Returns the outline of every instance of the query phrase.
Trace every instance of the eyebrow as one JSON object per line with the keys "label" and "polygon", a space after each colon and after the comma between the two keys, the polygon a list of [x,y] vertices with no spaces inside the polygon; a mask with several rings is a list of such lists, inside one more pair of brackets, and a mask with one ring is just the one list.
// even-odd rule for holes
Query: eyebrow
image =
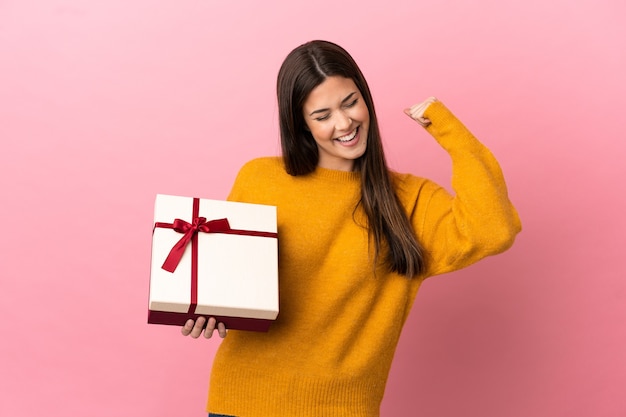
{"label": "eyebrow", "polygon": [[[314,111],[309,114],[309,116],[313,116],[314,114],[327,112],[331,110],[328,108],[322,108],[324,109],[319,109]],[[343,99],[341,103],[344,104],[350,100],[356,93],[357,92],[353,92],[351,93]]]}

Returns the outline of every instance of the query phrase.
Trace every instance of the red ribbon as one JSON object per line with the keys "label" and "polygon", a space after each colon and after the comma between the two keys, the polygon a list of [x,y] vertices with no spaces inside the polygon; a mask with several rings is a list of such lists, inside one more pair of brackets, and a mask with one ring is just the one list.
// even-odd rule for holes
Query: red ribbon
{"label": "red ribbon", "polygon": [[169,272],[174,272],[180,261],[188,244],[191,242],[192,255],[191,304],[189,309],[189,313],[193,313],[197,304],[197,281],[198,233],[218,233],[277,238],[277,233],[271,232],[265,232],[231,229],[228,221],[226,218],[207,221],[205,217],[199,217],[199,198],[193,198],[192,223],[189,223],[181,219],[175,219],[173,223],[168,223],[156,222],[154,227],[167,228],[172,229],[179,233],[183,233],[182,237],[173,247],[167,257],[161,268]]}
{"label": "red ribbon", "polygon": [[192,239],[196,237],[198,232],[209,233],[222,233],[231,231],[227,218],[207,221],[205,217],[194,217],[191,224],[181,219],[175,219],[172,224],[164,223],[156,223],[154,227],[159,227],[170,228],[183,235],[179,241],[174,245],[161,268],[171,273],[175,271],[182,257],[187,246]]}

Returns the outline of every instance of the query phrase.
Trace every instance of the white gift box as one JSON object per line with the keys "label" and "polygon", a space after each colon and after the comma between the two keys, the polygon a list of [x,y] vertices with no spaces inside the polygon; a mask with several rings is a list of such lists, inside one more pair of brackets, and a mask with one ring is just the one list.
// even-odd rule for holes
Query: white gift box
{"label": "white gift box", "polygon": [[[249,330],[266,331],[278,314],[278,256],[276,207],[272,206],[166,195],[158,194],[156,198],[154,216],[155,226],[153,230],[148,323],[183,325],[187,319],[202,316],[211,316],[224,323],[227,328]],[[164,263],[183,235],[190,239],[180,250],[180,261],[173,267],[169,267],[173,272],[164,269]],[[183,225],[183,230],[176,231],[174,227]],[[223,230],[225,223],[231,228]]]}

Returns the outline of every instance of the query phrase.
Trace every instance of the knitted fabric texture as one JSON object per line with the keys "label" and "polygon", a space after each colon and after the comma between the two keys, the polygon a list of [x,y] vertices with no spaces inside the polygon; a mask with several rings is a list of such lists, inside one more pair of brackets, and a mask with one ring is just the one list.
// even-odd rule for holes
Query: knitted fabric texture
{"label": "knitted fabric texture", "polygon": [[369,243],[366,218],[358,206],[360,195],[359,173],[319,169],[309,175],[293,177],[286,173],[280,158],[260,158],[247,163],[241,170],[230,195],[229,200],[278,206],[280,314],[268,333],[231,331],[223,341],[214,360],[207,409],[212,412],[244,417],[309,417],[374,417],[378,415],[395,348],[421,282],[427,277],[457,270],[510,247],[521,228],[519,217],[509,200],[502,172],[491,152],[478,141],[441,102],[428,106],[425,116],[433,122],[427,129],[452,158],[454,196],[431,181],[408,174],[392,174],[397,194],[412,224],[418,239],[427,251],[428,271],[421,277],[409,278],[388,272],[382,265],[373,266],[373,244]]}

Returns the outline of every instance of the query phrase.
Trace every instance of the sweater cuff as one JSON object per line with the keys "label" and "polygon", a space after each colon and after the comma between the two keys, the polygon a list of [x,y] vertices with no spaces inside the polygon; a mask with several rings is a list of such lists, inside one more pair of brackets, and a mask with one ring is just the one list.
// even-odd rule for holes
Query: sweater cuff
{"label": "sweater cuff", "polygon": [[477,140],[472,134],[452,112],[441,102],[438,101],[431,104],[424,113],[424,117],[429,119],[432,123],[426,129],[437,141],[443,148],[450,152],[466,146],[476,146]]}
{"label": "sweater cuff", "polygon": [[[448,108],[440,101],[436,101],[430,104],[426,109],[424,113],[424,117],[430,120],[433,124],[436,122],[441,123],[445,123],[451,120],[456,120],[456,118]],[[429,127],[433,125],[431,124]]]}

